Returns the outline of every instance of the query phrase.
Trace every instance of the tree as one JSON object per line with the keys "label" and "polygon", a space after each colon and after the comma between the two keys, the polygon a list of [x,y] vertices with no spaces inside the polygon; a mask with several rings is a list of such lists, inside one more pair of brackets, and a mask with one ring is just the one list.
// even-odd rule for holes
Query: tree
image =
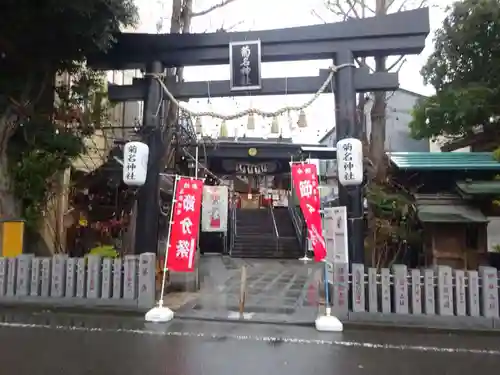
{"label": "tree", "polygon": [[[394,262],[403,248],[414,243],[418,238],[418,233],[415,227],[414,211],[410,210],[411,203],[408,192],[401,191],[401,186],[396,185],[388,174],[388,161],[385,153],[386,127],[386,112],[387,100],[390,94],[383,92],[372,92],[369,99],[372,103],[370,114],[371,128],[369,138],[365,132],[363,135],[368,183],[365,190],[368,206],[368,215],[367,219],[369,232],[365,242],[366,253],[370,258],[373,266],[387,266]],[[397,0],[325,0],[325,6],[334,15],[344,20],[364,18],[368,16],[382,16],[392,12],[398,12],[422,7],[427,5],[427,1]],[[366,67],[375,72],[400,71],[406,60],[404,56],[389,59],[384,56],[378,56],[371,61],[364,59],[356,59],[357,65]],[[366,101],[365,94],[358,94],[358,111],[360,122],[365,125],[365,109]]]}
{"label": "tree", "polygon": [[[84,63],[87,55],[108,49],[115,33],[123,27],[133,25],[137,19],[137,11],[132,0],[42,0],[40,4],[29,0],[6,0],[2,5],[0,20],[0,217],[25,217],[33,226],[41,214],[55,176],[70,165],[71,159],[84,151],[83,138],[99,126],[105,114],[102,107],[103,89],[104,80],[102,74],[86,68]],[[70,74],[72,78],[71,82],[57,87],[55,77],[63,73]]]}
{"label": "tree", "polygon": [[[403,11],[411,9],[421,8],[427,5],[427,0],[414,1],[410,0],[325,0],[325,7],[336,16],[343,20],[358,19],[375,16],[382,16],[390,13]],[[370,113],[371,123],[371,130],[369,138],[366,140],[368,144],[367,150],[370,161],[372,179],[384,183],[387,173],[387,167],[385,159],[386,121],[386,104],[388,95],[384,92],[374,92],[370,95],[373,102]],[[405,56],[400,56],[388,62],[387,57],[381,56],[377,56],[372,63],[366,59],[356,59],[357,65],[368,67],[373,71],[380,72],[399,71],[406,61]],[[358,109],[360,120],[364,122],[364,110],[366,101],[363,93],[358,96]]]}
{"label": "tree", "polygon": [[441,28],[435,32],[434,50],[421,72],[425,83],[434,86],[436,94],[420,101],[414,109],[413,118],[410,127],[413,137],[417,139],[425,139],[439,136],[452,137],[462,137],[472,134],[478,126],[483,126],[485,131],[500,125],[500,2],[496,0],[465,0],[454,4],[448,8],[448,13]]}
{"label": "tree", "polygon": [[[200,10],[194,10],[194,0],[173,0],[171,9],[170,30],[171,34],[189,33],[191,29],[192,20],[197,17],[208,16],[213,12],[221,9],[236,2],[238,0],[220,0]],[[165,114],[167,130],[168,131],[164,132],[166,145],[164,159],[167,166],[174,162],[175,150],[171,147],[172,143],[168,141],[172,137],[175,130],[174,124],[178,121],[178,108],[174,103],[168,102],[165,109]],[[176,82],[182,82],[184,78],[182,66],[177,68],[171,68],[167,70],[167,77],[176,77]],[[217,32],[222,32],[227,31],[235,26],[240,25],[241,21],[228,28],[221,27]],[[160,32],[163,26],[163,15],[157,24],[157,31]]]}

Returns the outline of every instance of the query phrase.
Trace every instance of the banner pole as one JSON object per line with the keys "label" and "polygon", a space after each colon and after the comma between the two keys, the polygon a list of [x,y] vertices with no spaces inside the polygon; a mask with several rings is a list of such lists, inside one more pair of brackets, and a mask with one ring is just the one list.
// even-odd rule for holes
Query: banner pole
{"label": "banner pole", "polygon": [[197,180],[198,176],[198,168],[199,150],[199,146],[197,142],[195,152],[195,177]]}
{"label": "banner pole", "polygon": [[[304,256],[298,259],[298,260],[303,262],[306,263],[312,260],[312,258],[309,258],[307,254],[308,253],[309,245],[309,238],[306,238],[306,245],[304,249]],[[303,234],[306,235],[307,231],[307,225],[306,228],[306,233]],[[301,163],[304,164],[303,160],[302,159]],[[293,180],[292,182],[292,187],[293,185]],[[305,221],[305,218],[304,219]]]}
{"label": "banner pole", "polygon": [[177,183],[180,177],[176,175],[174,183],[173,190],[172,204],[169,221],[169,228],[167,236],[167,246],[166,244],[162,281],[161,290],[159,299],[157,305],[148,311],[145,315],[145,319],[147,322],[158,323],[162,323],[167,322],[172,320],[174,316],[174,312],[168,307],[163,305],[164,301],[165,286],[166,282],[167,265],[170,243],[172,227],[173,214],[174,210],[174,205],[176,201],[176,193]]}
{"label": "banner pole", "polygon": [[158,306],[161,307],[163,306],[163,301],[165,288],[167,269],[167,263],[169,251],[171,234],[172,226],[173,215],[176,201],[176,194],[177,184],[180,177],[176,176],[174,183],[173,189],[173,193],[172,202],[169,221],[169,228],[167,236],[167,244],[165,254],[163,272],[161,290],[160,297],[158,302]]}

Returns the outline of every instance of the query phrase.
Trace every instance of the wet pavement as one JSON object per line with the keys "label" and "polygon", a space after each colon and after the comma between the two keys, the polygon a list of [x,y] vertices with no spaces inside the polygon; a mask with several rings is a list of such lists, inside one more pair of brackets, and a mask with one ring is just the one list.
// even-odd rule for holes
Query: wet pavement
{"label": "wet pavement", "polygon": [[318,333],[313,328],[245,323],[221,323],[177,320],[165,325],[146,324],[141,318],[102,316],[82,316],[44,312],[25,314],[12,311],[0,315],[0,361],[1,373],[18,375],[57,374],[73,375],[88,374],[152,375],[159,374],[186,375],[253,375],[257,374],[318,375],[344,374],[405,375],[468,375],[472,373],[496,373],[500,364],[500,340],[493,336],[419,333],[372,331],[347,331],[343,333]]}
{"label": "wet pavement", "polygon": [[221,320],[234,318],[239,319],[239,312],[242,267],[246,268],[246,295],[244,307],[245,317],[254,321],[300,323],[305,322],[312,323],[317,315],[318,307],[318,284],[321,274],[319,265],[312,263],[308,264],[295,260],[273,260],[239,259],[217,256],[204,256],[200,262],[201,289],[197,297],[193,299],[177,310],[178,316],[193,318],[217,319]]}

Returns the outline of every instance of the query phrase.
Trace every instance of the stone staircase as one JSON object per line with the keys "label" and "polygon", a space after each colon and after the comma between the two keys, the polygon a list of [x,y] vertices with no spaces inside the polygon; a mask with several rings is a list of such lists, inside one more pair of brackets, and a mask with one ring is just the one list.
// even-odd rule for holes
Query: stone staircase
{"label": "stone staircase", "polygon": [[[273,258],[277,259],[294,258],[300,258],[301,252],[298,243],[295,237],[293,226],[289,217],[285,217],[280,214],[280,220],[276,219],[279,234],[279,228],[283,228],[286,235],[277,239],[275,234],[271,211],[268,209],[238,209],[236,213],[236,235],[231,256],[237,258]],[[291,235],[288,223],[291,227]]]}

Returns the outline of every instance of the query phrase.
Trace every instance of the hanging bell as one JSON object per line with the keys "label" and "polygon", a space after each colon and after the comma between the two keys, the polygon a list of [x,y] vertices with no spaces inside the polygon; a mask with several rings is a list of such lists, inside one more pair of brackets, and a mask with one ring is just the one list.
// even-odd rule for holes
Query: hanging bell
{"label": "hanging bell", "polygon": [[272,120],[271,127],[271,133],[274,134],[279,134],[280,130],[278,119],[275,115]]}
{"label": "hanging bell", "polygon": [[248,115],[247,128],[247,130],[254,130],[255,128],[255,117],[253,113],[252,113]]}
{"label": "hanging bell", "polygon": [[201,135],[203,130],[202,122],[200,117],[197,117],[195,121],[195,131],[197,135]]}
{"label": "hanging bell", "polygon": [[299,114],[299,116],[297,124],[299,128],[306,128],[307,126],[307,122],[306,115],[304,110],[301,110]]}
{"label": "hanging bell", "polygon": [[219,137],[228,137],[228,132],[227,125],[225,120],[223,120],[221,126],[220,130]]}

